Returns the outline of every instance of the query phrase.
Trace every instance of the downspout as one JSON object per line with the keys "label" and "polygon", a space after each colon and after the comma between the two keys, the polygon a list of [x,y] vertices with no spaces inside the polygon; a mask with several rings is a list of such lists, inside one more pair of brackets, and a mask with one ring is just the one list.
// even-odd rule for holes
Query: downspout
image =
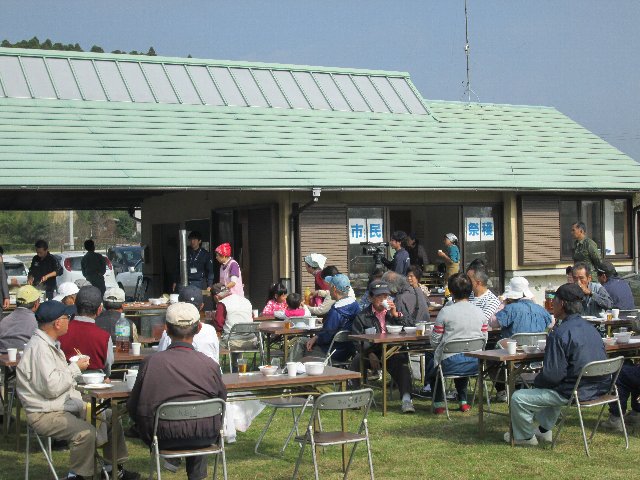
{"label": "downspout", "polygon": [[638,227],[639,223],[638,219],[638,215],[640,210],[640,206],[638,206],[633,209],[633,216],[634,238],[634,252],[633,256],[634,260],[634,273],[637,274],[639,273],[639,249],[638,240],[639,242]]}

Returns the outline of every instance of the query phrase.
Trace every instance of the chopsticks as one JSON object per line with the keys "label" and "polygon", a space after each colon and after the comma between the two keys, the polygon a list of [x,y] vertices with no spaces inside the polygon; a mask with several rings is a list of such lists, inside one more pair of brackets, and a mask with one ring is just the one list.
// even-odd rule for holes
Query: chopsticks
{"label": "chopsticks", "polygon": [[78,348],[74,348],[74,350],[78,356],[82,356],[82,354],[79,350]]}

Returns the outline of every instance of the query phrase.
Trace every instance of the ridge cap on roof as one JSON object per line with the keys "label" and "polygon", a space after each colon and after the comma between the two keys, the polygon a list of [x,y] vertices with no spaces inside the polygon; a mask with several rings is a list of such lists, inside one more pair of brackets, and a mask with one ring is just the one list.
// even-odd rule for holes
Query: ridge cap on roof
{"label": "ridge cap on roof", "polygon": [[458,101],[450,100],[433,99],[429,99],[422,97],[423,102],[428,105],[437,104],[444,104],[476,106],[480,107],[491,106],[504,107],[521,108],[544,109],[554,110],[558,111],[556,107],[543,105],[512,104],[506,103],[477,102]]}
{"label": "ridge cap on roof", "polygon": [[257,62],[222,60],[193,58],[162,56],[156,56],[121,54],[85,52],[33,49],[29,49],[0,47],[0,56],[20,56],[66,58],[101,60],[112,60],[152,63],[163,63],[187,65],[202,65],[247,68],[259,68],[279,70],[306,71],[325,73],[334,73],[396,77],[411,78],[408,72],[350,68],[314,66],[304,65]]}

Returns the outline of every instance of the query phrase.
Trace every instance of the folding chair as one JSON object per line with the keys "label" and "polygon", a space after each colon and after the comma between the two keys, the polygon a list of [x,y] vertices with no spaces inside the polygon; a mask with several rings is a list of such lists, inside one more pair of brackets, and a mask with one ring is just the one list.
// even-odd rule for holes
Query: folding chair
{"label": "folding chair", "polygon": [[[447,342],[443,345],[443,353],[448,354],[454,354],[484,350],[486,342],[482,337],[477,339],[469,339],[455,340]],[[445,380],[452,380],[460,378],[477,378],[476,384],[471,404],[473,406],[475,398],[477,386],[477,381],[485,381],[479,377],[479,372],[474,374],[460,376],[458,375],[444,375],[441,362],[437,368],[437,374],[440,378],[441,383],[444,393],[443,397],[445,405],[445,409],[448,419],[451,420],[449,413],[447,397],[446,393]],[[438,388],[438,384],[436,381],[432,398],[435,399]],[[485,384],[484,392],[487,392],[487,401],[489,405],[489,398],[487,389]],[[432,412],[435,411],[435,401],[432,401]]]}
{"label": "folding chair", "polygon": [[[351,343],[351,341],[347,338],[353,333],[349,330],[339,330],[333,337],[331,343],[327,352],[327,358],[331,355],[334,349],[335,343]],[[350,367],[351,359],[340,361],[330,358],[328,363],[330,366],[341,367]]]}
{"label": "folding chair", "polygon": [[[256,355],[259,355],[259,361],[261,365],[264,357],[264,352],[262,336],[259,330],[259,322],[254,322],[250,323],[240,323],[233,325],[229,333],[224,336],[223,342],[225,342],[229,351],[230,369],[233,373],[234,355],[249,353],[253,353],[253,368],[256,369]],[[235,340],[251,341],[255,340],[256,347],[233,347],[231,342]]]}
{"label": "folding chair", "polygon": [[25,480],[29,480],[30,452],[30,437],[34,435],[48,464],[50,470],[55,480],[59,479],[52,462],[51,437],[45,437],[46,447],[45,444],[35,430],[29,425],[27,425],[26,446],[25,471]]}
{"label": "folding chair", "polygon": [[[291,396],[287,397],[280,397],[260,400],[264,405],[272,407],[273,409],[258,439],[254,448],[254,453],[264,455],[259,451],[259,447],[267,432],[276,414],[279,409],[290,409],[293,420],[293,425],[279,453],[283,455],[294,433],[299,436],[298,426],[299,421],[308,405],[314,404],[312,395],[306,398],[298,396]],[[300,409],[299,415],[296,415],[296,409]]]}
{"label": "folding chair", "polygon": [[[374,479],[372,456],[368,428],[367,417],[373,397],[373,390],[369,388],[345,392],[334,392],[321,395],[315,400],[313,411],[304,436],[296,437],[296,441],[301,443],[300,451],[296,463],[292,479],[296,479],[305,448],[308,443],[311,447],[314,469],[315,479],[319,480],[318,467],[316,453],[316,447],[323,447],[337,445],[354,444],[343,477],[346,480],[358,442],[366,442],[367,448],[368,460],[371,480]],[[362,408],[363,416],[356,432],[331,431],[327,432],[314,432],[314,420],[321,411],[342,411]]]}
{"label": "folding chair", "polygon": [[221,423],[224,424],[226,408],[226,402],[218,398],[205,400],[178,402],[166,402],[159,406],[155,414],[152,446],[151,444],[152,462],[150,468],[150,479],[153,479],[153,468],[155,464],[158,480],[161,480],[161,471],[160,458],[172,458],[211,455],[216,455],[214,465],[213,480],[217,478],[218,457],[222,456],[223,476],[227,480],[227,471],[224,440],[224,429],[219,430],[219,444],[213,444],[207,447],[182,450],[160,450],[157,434],[159,420],[168,421],[193,420],[205,418],[212,418],[221,414]]}
{"label": "folding chair", "polygon": [[[582,415],[582,408],[587,408],[597,406],[602,406],[595,426],[588,440],[592,440],[601,421],[605,406],[610,403],[617,403],[619,412],[622,412],[616,382],[622,367],[625,359],[622,355],[612,359],[591,362],[583,367],[577,380],[570,398],[566,407],[577,406],[578,415],[586,454],[590,455],[586,433]],[[611,376],[611,380],[610,387],[607,393],[591,400],[581,401],[579,397],[579,388],[583,378],[591,378],[601,376]],[[553,437],[552,448],[554,448],[565,421],[565,415],[561,414],[560,422],[558,424],[558,428]],[[624,421],[624,416],[621,417],[622,424],[627,450],[629,447],[628,435]]]}

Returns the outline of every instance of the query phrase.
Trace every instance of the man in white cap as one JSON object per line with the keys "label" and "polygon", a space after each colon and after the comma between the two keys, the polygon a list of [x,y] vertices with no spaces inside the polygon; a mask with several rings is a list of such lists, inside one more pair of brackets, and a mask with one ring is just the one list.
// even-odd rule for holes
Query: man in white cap
{"label": "man in white cap", "polygon": [[40,304],[40,291],[34,287],[29,285],[25,285],[18,290],[16,294],[16,310],[0,321],[0,353],[6,353],[7,348],[17,348],[22,351],[25,342],[26,344],[37,329],[37,324],[34,312],[37,310]]}
{"label": "man in white cap", "polygon": [[71,282],[64,282],[58,286],[57,294],[53,299],[62,303],[66,305],[71,305],[75,304],[76,295],[79,291],[78,287],[75,283]]}
{"label": "man in white cap", "polygon": [[[218,363],[202,353],[195,351],[192,342],[200,323],[200,313],[194,305],[182,301],[168,307],[165,320],[167,332],[172,342],[166,350],[147,357],[140,366],[136,381],[127,404],[130,417],[136,423],[141,438],[147,445],[151,445],[156,410],[163,403],[171,401],[192,401],[216,398],[226,400],[227,394],[221,375]],[[160,450],[180,450],[208,447],[220,441],[220,433],[222,429],[222,419],[217,415],[212,423],[210,419],[197,419],[174,422],[160,420],[157,432]],[[202,456],[186,457],[187,477],[191,480],[203,479],[207,477],[207,456]]]}
{"label": "man in white cap", "polygon": [[[116,341],[115,330],[115,325],[124,313],[123,305],[125,301],[125,291],[118,287],[111,287],[104,292],[103,299],[103,309],[100,314],[96,317],[95,321],[96,325],[110,334],[114,345]],[[138,333],[135,323],[129,320],[131,334],[129,340],[131,342],[138,342]]]}
{"label": "man in white cap", "polygon": [[[506,339],[517,333],[542,333],[553,326],[553,320],[551,316],[544,308],[533,301],[534,296],[530,289],[526,278],[517,276],[512,278],[503,295],[505,306],[490,319],[490,327],[501,327],[501,338]],[[496,401],[506,401],[506,392],[504,383],[496,381]]]}

